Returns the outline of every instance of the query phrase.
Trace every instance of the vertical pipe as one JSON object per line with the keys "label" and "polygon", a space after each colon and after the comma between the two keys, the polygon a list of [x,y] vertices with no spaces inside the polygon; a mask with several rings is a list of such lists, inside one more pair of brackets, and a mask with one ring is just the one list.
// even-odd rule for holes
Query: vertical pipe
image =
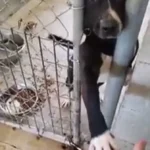
{"label": "vertical pipe", "polygon": [[[34,84],[37,94],[38,92],[37,88],[36,77],[34,71],[34,69],[31,57],[30,49],[28,41],[26,32],[24,32],[25,42],[26,42],[27,50],[29,58],[31,68],[32,72],[33,80],[34,80]],[[33,115],[34,120],[38,134],[39,135],[40,135],[40,131],[37,121],[37,117],[36,119],[35,115]]]}
{"label": "vertical pipe", "polygon": [[56,83],[57,91],[56,91],[58,103],[59,111],[59,116],[60,120],[61,132],[63,136],[63,125],[62,112],[61,108],[60,95],[59,83],[59,79],[58,76],[59,78],[58,71],[57,57],[56,54],[56,44],[53,40],[53,47],[54,55],[55,69]]}
{"label": "vertical pipe", "polygon": [[[71,121],[72,121],[71,111],[71,107],[70,107],[69,112],[69,116],[70,130],[70,134],[72,137],[72,125]],[[68,64],[67,73],[70,67],[69,64],[69,55],[70,53],[69,44],[68,42],[67,55],[67,61],[68,63],[67,66]],[[72,100],[70,91],[68,91],[69,98],[70,106],[71,106],[71,102]],[[69,84],[70,82],[70,78],[68,78],[69,80]]]}
{"label": "vertical pipe", "polygon": [[73,74],[74,76],[74,94],[72,111],[73,119],[73,137],[74,143],[79,144],[80,142],[80,118],[81,100],[81,92],[80,73],[79,56],[79,47],[83,32],[82,30],[83,22],[83,14],[84,0],[74,0],[73,3],[73,33],[74,53],[74,64],[73,62],[74,68]]}
{"label": "vertical pipe", "polygon": [[102,110],[105,116],[108,127],[111,127],[112,122],[114,117],[117,104],[119,100],[121,90],[125,80],[126,75],[127,67],[131,58],[133,55],[134,48],[140,29],[144,16],[145,12],[148,2],[148,0],[127,0],[126,2],[127,24],[126,28],[123,31],[118,38],[115,51],[113,60],[111,65],[110,74],[106,88],[105,95],[105,101],[102,107]]}
{"label": "vertical pipe", "polygon": [[[41,58],[42,62],[41,60],[42,64],[44,77],[45,84],[46,90],[46,94],[49,108],[49,111],[51,122],[53,133],[55,133],[54,125],[53,120],[52,108],[50,107],[52,106],[51,103],[50,96],[49,95],[47,81],[46,72],[44,60],[43,51],[41,43],[41,39],[42,38],[38,37],[40,50]],[[44,121],[44,118],[43,119]]]}

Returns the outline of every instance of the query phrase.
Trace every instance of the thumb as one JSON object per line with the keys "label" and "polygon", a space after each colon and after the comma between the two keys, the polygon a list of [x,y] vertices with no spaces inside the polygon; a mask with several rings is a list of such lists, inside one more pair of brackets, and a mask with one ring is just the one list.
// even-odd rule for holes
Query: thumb
{"label": "thumb", "polygon": [[133,149],[134,150],[145,150],[145,149],[147,142],[143,140],[144,141],[138,141],[140,142],[136,143]]}

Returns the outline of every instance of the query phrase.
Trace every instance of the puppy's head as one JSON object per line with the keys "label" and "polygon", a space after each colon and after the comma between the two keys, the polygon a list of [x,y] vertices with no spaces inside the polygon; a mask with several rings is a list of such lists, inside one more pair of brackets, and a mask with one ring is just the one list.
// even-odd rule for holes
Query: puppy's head
{"label": "puppy's head", "polygon": [[116,38],[118,35],[122,30],[125,24],[125,1],[127,0],[88,0],[90,1],[86,4],[85,13],[85,26],[87,26],[100,38],[105,39]]}

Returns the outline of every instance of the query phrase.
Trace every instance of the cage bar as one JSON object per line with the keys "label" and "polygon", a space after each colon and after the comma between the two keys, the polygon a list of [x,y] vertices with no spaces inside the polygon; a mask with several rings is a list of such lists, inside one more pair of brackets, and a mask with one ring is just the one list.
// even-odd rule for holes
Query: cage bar
{"label": "cage bar", "polygon": [[84,1],[82,0],[74,0],[73,3],[73,33],[74,53],[74,87],[74,93],[73,108],[72,113],[73,111],[73,132],[74,142],[77,144],[79,144],[80,140],[80,122],[81,104],[81,93],[80,76],[80,70],[79,53],[79,47],[83,32],[82,30],[83,20],[83,15]]}

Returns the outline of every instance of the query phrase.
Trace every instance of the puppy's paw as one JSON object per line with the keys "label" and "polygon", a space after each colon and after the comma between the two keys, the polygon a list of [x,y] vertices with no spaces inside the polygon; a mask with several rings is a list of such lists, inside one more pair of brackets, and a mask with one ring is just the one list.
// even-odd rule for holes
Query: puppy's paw
{"label": "puppy's paw", "polygon": [[68,108],[70,105],[70,100],[68,99],[63,99],[63,101],[61,103],[61,108]]}
{"label": "puppy's paw", "polygon": [[99,96],[100,100],[100,104],[104,102],[104,92],[103,90],[102,92],[100,88],[100,92]]}
{"label": "puppy's paw", "polygon": [[108,131],[106,131],[106,132],[99,136],[92,139],[90,143],[89,150],[118,150],[115,140],[114,136]]}
{"label": "puppy's paw", "polygon": [[105,82],[99,86],[99,92],[100,96],[99,94],[100,102],[101,103],[105,102],[104,101],[104,97],[106,86],[106,82]]}

